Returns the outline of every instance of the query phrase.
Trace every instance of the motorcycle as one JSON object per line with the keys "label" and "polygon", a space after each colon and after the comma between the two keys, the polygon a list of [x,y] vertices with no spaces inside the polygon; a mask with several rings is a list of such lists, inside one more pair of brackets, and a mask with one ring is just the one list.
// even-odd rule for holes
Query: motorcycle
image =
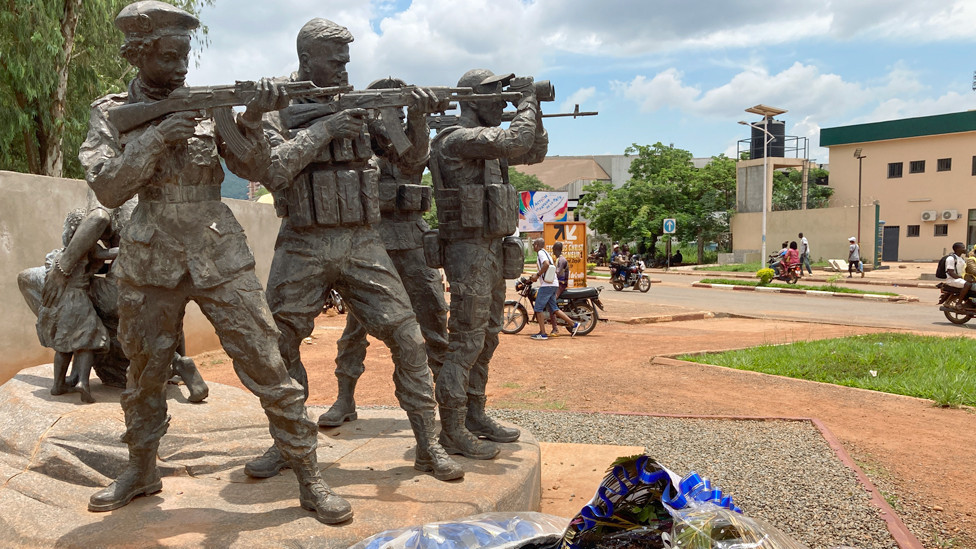
{"label": "motorcycle", "polygon": [[[795,284],[802,276],[802,262],[797,262],[793,264],[790,264],[788,268],[779,270],[777,275],[772,279],[786,282],[789,284]],[[775,262],[779,259],[779,254],[773,254],[768,256],[768,268],[776,270],[773,266]]]}
{"label": "motorcycle", "polygon": [[346,311],[342,297],[336,290],[330,289],[325,301],[323,308],[323,313],[333,306],[338,314],[345,314]]}
{"label": "motorcycle", "polygon": [[[557,304],[560,309],[575,322],[580,322],[576,335],[587,335],[594,329],[599,319],[597,308],[602,311],[604,307],[599,297],[602,288],[586,287],[582,288],[568,288],[557,299]],[[517,300],[505,300],[501,331],[507,334],[515,334],[520,332],[528,322],[530,316],[526,304],[526,300],[532,308],[538,291],[526,277],[521,277],[516,282],[515,288],[521,297]],[[564,322],[560,320],[560,324],[565,326]]]}
{"label": "motorcycle", "polygon": [[621,267],[621,270],[611,279],[611,284],[616,291],[621,291],[625,288],[635,288],[644,293],[648,292],[651,286],[651,281],[649,277],[643,273],[643,263],[638,260],[632,262],[625,267]]}
{"label": "motorcycle", "polygon": [[973,290],[970,290],[965,298],[961,297],[962,289],[950,287],[944,283],[940,283],[935,286],[941,290],[940,297],[938,303],[940,305],[939,310],[944,312],[945,317],[953,324],[961,325],[966,323],[976,315],[976,301],[973,300]]}

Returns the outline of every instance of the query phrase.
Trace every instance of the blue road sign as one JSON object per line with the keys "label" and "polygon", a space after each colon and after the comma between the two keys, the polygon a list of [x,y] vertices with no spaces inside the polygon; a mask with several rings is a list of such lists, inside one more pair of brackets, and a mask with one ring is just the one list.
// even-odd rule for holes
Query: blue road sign
{"label": "blue road sign", "polygon": [[672,218],[668,218],[663,220],[663,230],[665,234],[674,234],[676,231],[676,220]]}

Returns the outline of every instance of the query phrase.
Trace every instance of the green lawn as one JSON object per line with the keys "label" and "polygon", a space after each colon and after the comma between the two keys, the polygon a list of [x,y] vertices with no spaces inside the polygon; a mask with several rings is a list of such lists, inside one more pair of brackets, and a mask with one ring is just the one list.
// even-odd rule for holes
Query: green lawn
{"label": "green lawn", "polygon": [[[851,288],[844,286],[822,285],[814,286],[798,284],[776,283],[771,283],[766,286],[769,287],[834,292],[838,293],[865,294],[892,296],[897,296],[897,293],[871,290],[867,291]],[[759,281],[732,279],[706,278],[699,281],[703,283],[714,284],[721,284],[745,286],[760,286]]]}
{"label": "green lawn", "polygon": [[904,334],[874,334],[870,335],[753,348],[713,354],[681,355],[679,359],[771,374],[930,399],[940,406],[976,406],[976,340],[962,337],[945,338]]}

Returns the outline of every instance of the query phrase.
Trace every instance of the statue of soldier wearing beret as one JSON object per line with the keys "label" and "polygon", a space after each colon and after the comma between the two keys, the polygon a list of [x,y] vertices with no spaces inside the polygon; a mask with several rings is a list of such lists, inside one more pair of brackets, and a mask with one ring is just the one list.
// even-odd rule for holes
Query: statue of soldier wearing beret
{"label": "statue of soldier wearing beret", "polygon": [[191,33],[200,23],[189,13],[159,1],[140,1],[123,8],[115,25],[126,34],[121,54],[140,71],[125,93],[103,97],[93,104],[88,137],[79,154],[90,187],[106,207],[117,207],[138,193],[139,200],[121,240],[116,270],[119,286],[119,339],[130,363],[121,403],[125,416],[129,460],[126,468],[112,484],[90,497],[89,511],[107,511],[124,506],[134,497],[155,493],[163,488],[155,463],[159,441],[167,429],[165,387],[173,354],[179,343],[185,306],[192,299],[211,321],[243,384],[258,397],[269,419],[271,436],[300,481],[300,504],[326,523],[344,522],[353,516],[348,502],[330,490],[320,477],[316,459],[316,427],[306,415],[303,387],[290,377],[278,350],[278,331],[270,313],[243,230],[227,206],[220,201],[221,156],[234,173],[261,171],[270,163],[270,149],[261,127],[261,116],[279,102],[277,89],[266,79],[259,84],[259,91],[237,119],[237,127],[252,146],[246,159],[234,154],[215,130],[213,120],[202,113],[176,113],[121,134],[108,119],[108,110],[121,104],[158,101],[185,84]]}

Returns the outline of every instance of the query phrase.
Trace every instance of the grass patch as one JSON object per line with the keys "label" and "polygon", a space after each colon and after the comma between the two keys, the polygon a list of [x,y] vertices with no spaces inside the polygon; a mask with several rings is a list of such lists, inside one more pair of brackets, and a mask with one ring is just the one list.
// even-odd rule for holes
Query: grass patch
{"label": "grass patch", "polygon": [[501,384],[502,389],[503,388],[512,389],[517,389],[521,387],[522,386],[518,383],[514,382],[505,382]]}
{"label": "grass patch", "polygon": [[941,406],[953,407],[961,405],[976,406],[976,354],[972,339],[961,337],[944,338],[906,334],[874,334],[861,336],[769,346],[712,354],[681,355],[679,359],[771,374],[929,399]]}
{"label": "grass patch", "polygon": [[[878,291],[868,291],[856,289],[844,286],[826,285],[819,285],[815,286],[798,284],[793,285],[784,283],[771,283],[765,287],[771,287],[831,292],[855,294],[866,294],[892,296],[898,296],[899,294],[890,292]],[[702,283],[734,285],[743,286],[760,286],[760,281],[723,279],[715,278],[716,279],[706,278],[699,281]]]}

